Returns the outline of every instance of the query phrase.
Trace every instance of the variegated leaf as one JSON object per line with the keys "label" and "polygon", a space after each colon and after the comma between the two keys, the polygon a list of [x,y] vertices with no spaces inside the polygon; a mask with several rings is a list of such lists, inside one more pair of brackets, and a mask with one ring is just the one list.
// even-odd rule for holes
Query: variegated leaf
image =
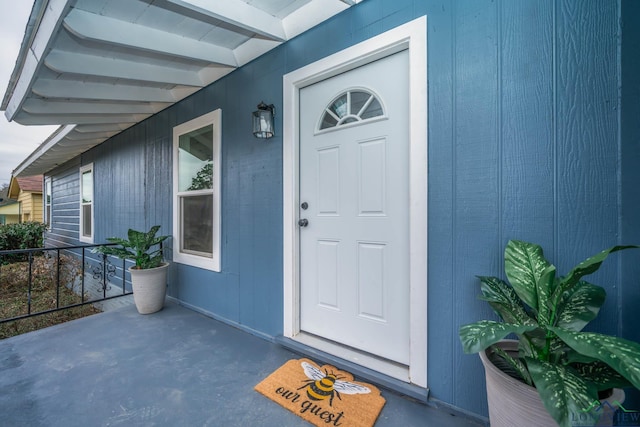
{"label": "variegated leaf", "polygon": [[554,293],[554,301],[558,302],[561,300],[563,293],[573,288],[583,276],[591,274],[599,269],[602,263],[608,256],[610,254],[621,250],[633,248],[640,248],[640,246],[632,245],[628,245],[624,246],[616,246],[606,249],[582,262],[572,269],[566,276],[562,278]]}
{"label": "variegated leaf", "polygon": [[547,326],[551,324],[552,309],[551,298],[555,287],[556,273],[556,267],[550,264],[544,271],[536,283],[536,289],[538,301],[538,317],[537,315],[538,324],[543,327]]}
{"label": "variegated leaf", "polygon": [[575,332],[560,328],[554,327],[551,330],[568,345],[581,354],[600,360],[608,365],[633,384],[634,387],[640,389],[640,344],[620,338],[596,333],[579,332]]}
{"label": "variegated leaf", "polygon": [[581,329],[598,315],[600,308],[604,302],[606,297],[606,292],[602,287],[591,284],[581,280],[577,285],[567,292],[558,308],[556,326],[577,332],[583,330]]}
{"label": "variegated leaf", "polygon": [[537,312],[538,310],[538,304],[537,285],[539,280],[546,271],[550,264],[544,257],[542,248],[538,245],[516,240],[510,240],[507,245],[505,251],[505,272],[510,283],[517,294],[524,302]]}
{"label": "variegated leaf", "polygon": [[484,350],[491,345],[501,340],[511,333],[520,334],[535,329],[537,326],[523,325],[518,325],[484,320],[471,324],[462,326],[459,331],[459,336],[465,353],[476,353]]}
{"label": "variegated leaf", "polygon": [[580,377],[586,381],[595,384],[598,390],[604,390],[614,388],[622,388],[631,386],[630,382],[623,377],[617,372],[603,362],[598,361],[593,363],[577,363],[572,365]]}
{"label": "variegated leaf", "polygon": [[536,325],[535,320],[530,317],[520,299],[513,289],[504,281],[496,277],[492,277],[480,276],[481,283],[482,299],[488,302],[494,310],[506,323],[532,325]]}
{"label": "variegated leaf", "polygon": [[523,361],[516,357],[513,357],[501,348],[497,346],[493,346],[491,351],[492,351],[491,355],[489,358],[494,365],[503,372],[515,378],[525,382],[528,385],[533,386],[533,382],[526,366]]}
{"label": "variegated leaf", "polygon": [[584,409],[589,407],[593,401],[597,399],[597,388],[592,384],[586,382],[568,368],[562,365],[548,363],[527,357],[526,362],[533,381],[545,407],[553,419],[562,427],[571,427],[572,419]]}

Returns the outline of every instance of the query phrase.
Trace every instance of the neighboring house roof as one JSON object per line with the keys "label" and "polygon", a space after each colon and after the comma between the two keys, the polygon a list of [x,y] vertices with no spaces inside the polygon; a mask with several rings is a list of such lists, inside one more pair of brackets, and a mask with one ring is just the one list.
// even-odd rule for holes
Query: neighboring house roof
{"label": "neighboring house roof", "polygon": [[26,192],[37,193],[42,193],[43,185],[43,178],[42,174],[37,176],[19,177],[12,177],[10,183],[9,187],[8,192],[9,197],[13,199],[17,199],[19,195],[20,191]]}
{"label": "neighboring house roof", "polygon": [[35,0],[18,58],[1,106],[8,120],[28,125],[63,125],[13,171],[16,176],[42,174],[199,90],[270,50],[362,0],[170,0],[158,1],[84,0]]}
{"label": "neighboring house roof", "polygon": [[9,205],[15,203],[17,203],[17,201],[9,198],[9,187],[5,187],[5,188],[0,189],[0,207],[3,206]]}

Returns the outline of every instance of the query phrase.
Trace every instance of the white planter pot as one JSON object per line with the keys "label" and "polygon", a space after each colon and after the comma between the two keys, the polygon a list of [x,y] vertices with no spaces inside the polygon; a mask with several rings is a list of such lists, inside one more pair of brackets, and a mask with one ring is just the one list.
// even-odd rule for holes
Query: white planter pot
{"label": "white planter pot", "polygon": [[[479,353],[485,369],[488,406],[491,427],[510,427],[524,425],[528,427],[553,427],[557,425],[544,406],[536,389],[510,376],[499,369],[489,360],[485,350]],[[623,390],[614,388],[614,395],[600,402],[608,401],[609,405],[602,405],[602,414],[599,419],[598,426],[611,426],[615,410],[612,405],[616,402],[623,403],[625,395]],[[501,348],[512,355],[517,355],[518,342],[514,340],[504,340],[496,344]],[[588,413],[575,414],[575,425],[588,425],[593,422],[592,416]]]}
{"label": "white planter pot", "polygon": [[163,308],[167,286],[167,274],[169,263],[163,263],[161,266],[149,269],[141,269],[129,268],[132,284],[134,301],[137,309],[140,314],[148,314],[156,312]]}

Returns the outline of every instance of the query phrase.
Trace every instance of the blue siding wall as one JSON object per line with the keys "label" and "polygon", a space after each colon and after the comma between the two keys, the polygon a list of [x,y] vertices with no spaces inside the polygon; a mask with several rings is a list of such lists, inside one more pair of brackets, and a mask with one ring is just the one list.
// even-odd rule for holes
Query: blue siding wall
{"label": "blue siding wall", "polygon": [[61,166],[47,175],[52,177],[52,198],[51,202],[52,216],[52,222],[50,225],[50,231],[46,231],[46,237],[45,245],[50,247],[71,246],[79,245],[78,237],[79,233],[79,203],[80,199],[79,192],[80,188],[79,181],[79,175],[80,159],[77,158]]}
{"label": "blue siding wall", "polygon": [[[620,232],[625,242],[640,243],[640,193],[639,189],[640,177],[640,29],[640,2],[632,0],[622,0],[622,18],[623,34],[621,46],[621,75],[622,79],[621,116],[621,145],[620,150],[621,172],[621,187]],[[617,306],[622,308],[618,314],[618,334],[640,343],[640,316],[637,311],[640,306],[640,265],[634,257],[623,257],[621,264],[621,276],[623,285],[617,295]],[[640,408],[640,390],[627,390],[629,407]]]}
{"label": "blue siding wall", "polygon": [[[493,315],[476,297],[480,289],[475,275],[503,275],[502,251],[509,238],[539,242],[561,273],[592,254],[617,243],[640,243],[638,180],[640,172],[638,79],[640,75],[638,5],[632,1],[575,0],[366,0],[240,69],[175,106],[118,135],[82,157],[82,164],[94,161],[96,184],[96,241],[125,233],[128,227],[146,228],[160,223],[167,234],[171,229],[171,133],[174,126],[221,107],[223,120],[222,273],[213,273],[174,264],[169,293],[187,303],[270,336],[282,333],[282,115],[277,116],[277,137],[267,141],[255,140],[250,133],[250,113],[262,99],[282,111],[282,75],[424,14],[428,17],[429,142],[429,233],[428,378],[433,398],[486,416],[484,378],[478,357],[463,354],[456,334],[460,325]],[[614,255],[591,280],[605,287],[609,296],[594,329],[639,340],[638,322],[638,252]],[[621,11],[635,14],[619,45]]]}

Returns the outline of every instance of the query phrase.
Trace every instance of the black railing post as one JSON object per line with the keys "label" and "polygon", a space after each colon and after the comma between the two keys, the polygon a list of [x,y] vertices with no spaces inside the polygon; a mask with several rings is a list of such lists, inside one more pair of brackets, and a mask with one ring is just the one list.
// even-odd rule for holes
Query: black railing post
{"label": "black railing post", "polygon": [[56,262],[57,271],[56,272],[56,308],[60,308],[60,272],[61,266],[60,249],[57,249],[56,252],[57,257]]}
{"label": "black railing post", "polygon": [[122,285],[123,295],[127,294],[126,293],[126,269],[125,271],[126,263],[124,259],[122,261]]}
{"label": "black railing post", "polygon": [[107,256],[106,254],[102,254],[102,284],[103,298],[106,298],[107,282],[107,274],[108,276],[107,267]]}
{"label": "black railing post", "polygon": [[29,272],[28,273],[28,314],[31,314],[32,291],[32,276],[33,256],[33,252],[29,252],[28,255]]}
{"label": "black railing post", "polygon": [[81,302],[84,303],[85,287],[85,265],[86,261],[85,254],[85,249],[83,246],[82,251],[82,264],[81,285]]}

